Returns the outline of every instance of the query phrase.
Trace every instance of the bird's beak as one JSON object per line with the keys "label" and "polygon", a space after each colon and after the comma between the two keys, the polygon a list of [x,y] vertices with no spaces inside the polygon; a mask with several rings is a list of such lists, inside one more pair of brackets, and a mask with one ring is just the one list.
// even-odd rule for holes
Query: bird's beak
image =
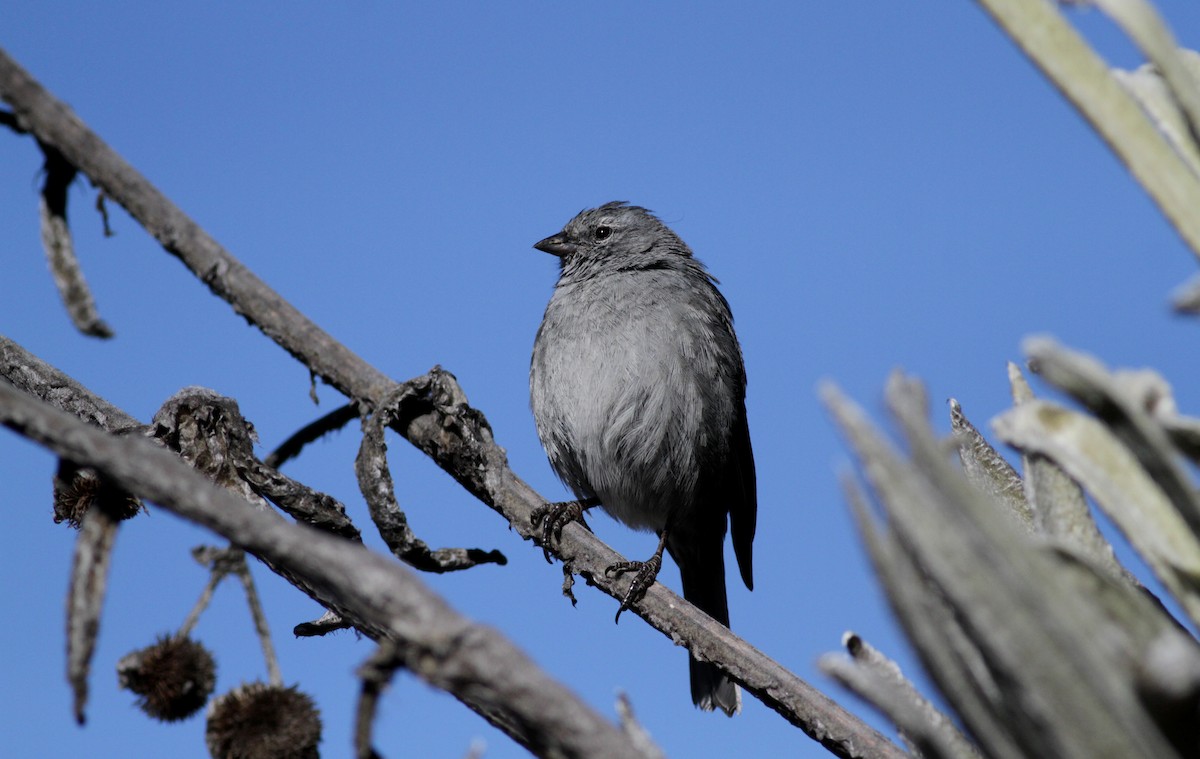
{"label": "bird's beak", "polygon": [[578,246],[574,243],[567,240],[564,234],[560,233],[548,237],[534,244],[533,248],[560,257],[565,257],[576,252]]}

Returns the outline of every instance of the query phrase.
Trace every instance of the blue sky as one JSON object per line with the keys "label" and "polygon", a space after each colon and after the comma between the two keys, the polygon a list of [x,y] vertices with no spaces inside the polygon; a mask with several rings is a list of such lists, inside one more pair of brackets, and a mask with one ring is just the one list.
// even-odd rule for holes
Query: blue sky
{"label": "blue sky", "polygon": [[[582,208],[621,198],[655,209],[711,268],[732,306],[749,373],[748,409],[760,490],[754,593],[729,580],[734,631],[861,713],[813,664],[851,628],[916,670],[866,565],[835,482],[849,460],[814,396],[817,381],[830,377],[875,412],[888,371],[899,365],[925,379],[945,430],[944,399],[955,396],[978,426],[1009,405],[1004,362],[1019,359],[1021,337],[1044,332],[1120,366],[1155,366],[1174,382],[1181,409],[1197,412],[1195,323],[1169,314],[1167,293],[1195,272],[1195,259],[1100,141],[974,3],[651,3],[194,3],[0,3],[0,45],[252,270],[346,345],[398,380],[440,364],[456,374],[473,404],[486,413],[515,471],[551,500],[565,497],[538,444],[528,406],[527,372],[532,340],[557,272],[555,260],[530,248]],[[179,387],[200,384],[237,398],[267,449],[342,399],[327,387],[312,407],[306,371],[218,301],[119,210],[105,240],[86,182],[71,189],[71,219],[84,269],[115,339],[101,343],[72,332],[43,260],[36,221],[39,157],[30,139],[0,133],[0,331],[144,421]],[[51,455],[0,431],[0,473],[9,525],[0,536],[9,620],[0,630],[4,680],[15,687],[0,720],[12,756],[204,756],[202,719],[168,727],[146,721],[114,683],[116,659],[180,624],[206,579],[186,550],[214,538],[156,509],[121,530],[94,671],[88,726],[73,725],[64,673],[63,601],[74,534],[50,522]],[[670,756],[827,754],[754,700],[736,720],[694,711],[688,696],[685,654],[631,615],[612,625],[615,601],[581,587],[577,609],[559,597],[560,570],[399,439],[390,447],[399,498],[417,532],[431,544],[500,548],[511,563],[426,580],[462,612],[496,627],[607,715],[620,688]],[[347,756],[357,667],[371,647],[348,632],[326,640],[291,640],[290,627],[320,614],[312,602],[256,566],[286,678],[316,696],[325,718],[325,756]],[[478,740],[491,758],[526,754],[457,703],[402,674],[383,702],[376,743],[386,756],[461,756]],[[265,674],[248,615],[234,585],[223,586],[196,632],[218,655],[218,692]],[[348,429],[306,452],[287,472],[344,500],[364,533],[370,525],[352,478],[356,433]],[[1132,68],[1140,59],[1097,12],[1071,15],[1114,63]],[[631,557],[649,555],[655,540],[598,515],[591,522],[601,537]],[[1200,6],[1192,0],[1160,0],[1182,42],[1200,47]],[[669,562],[660,579],[677,588],[679,575]]]}

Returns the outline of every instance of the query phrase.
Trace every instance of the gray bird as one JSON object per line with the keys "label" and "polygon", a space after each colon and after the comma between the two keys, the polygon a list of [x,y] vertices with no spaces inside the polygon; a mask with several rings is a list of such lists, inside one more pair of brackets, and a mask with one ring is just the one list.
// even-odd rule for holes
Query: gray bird
{"label": "gray bird", "polygon": [[[684,597],[720,623],[729,625],[723,551],[728,516],[735,553],[744,584],[752,590],[752,546],[756,525],[755,470],[744,401],[746,376],[729,306],[701,262],[674,232],[646,209],[619,201],[579,213],[558,233],[536,243],[534,248],[560,257],[560,275],[535,340],[530,372],[531,404],[538,432],[553,468],[579,500],[535,510],[544,547],[571,519],[581,519],[584,509],[596,505],[633,529],[656,531],[660,539],[656,552],[647,562],[625,562],[609,568],[610,573],[634,572],[634,580],[616,615],[641,598],[657,574],[665,547],[680,569]],[[705,711],[718,707],[731,716],[741,709],[738,688],[713,665],[690,659],[692,701]]]}

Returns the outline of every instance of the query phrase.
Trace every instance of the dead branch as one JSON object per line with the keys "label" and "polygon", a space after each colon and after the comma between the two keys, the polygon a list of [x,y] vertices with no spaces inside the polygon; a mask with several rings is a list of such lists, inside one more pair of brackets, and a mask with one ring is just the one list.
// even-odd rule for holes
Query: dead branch
{"label": "dead branch", "polygon": [[111,436],[4,383],[0,383],[0,423],[68,458],[92,466],[126,490],[213,531],[307,584],[318,598],[376,634],[401,642],[401,656],[406,667],[420,678],[467,701],[535,754],[546,756],[628,757],[638,755],[628,738],[542,671],[499,633],[459,616],[408,570],[352,542],[284,521],[219,487],[171,453],[145,439]]}
{"label": "dead branch", "polygon": [[[0,50],[0,94],[31,133],[56,148],[110,198],[123,206],[143,227],[236,311],[328,383],[364,407],[372,410],[396,384],[318,327],[250,272],[89,129],[67,106],[53,97],[4,52]],[[903,757],[903,751],[836,703],[658,583],[633,610],[672,640],[684,642],[696,657],[718,664],[747,690],[839,757]],[[532,538],[531,511],[545,502],[509,468],[502,448],[496,445],[482,413],[470,407],[453,376],[443,372],[425,396],[414,399],[392,428],[418,447],[476,497],[497,511],[526,539]],[[565,530],[557,553],[590,583],[616,599],[624,596],[626,581],[604,577],[603,569],[623,559],[590,533],[573,524]]]}

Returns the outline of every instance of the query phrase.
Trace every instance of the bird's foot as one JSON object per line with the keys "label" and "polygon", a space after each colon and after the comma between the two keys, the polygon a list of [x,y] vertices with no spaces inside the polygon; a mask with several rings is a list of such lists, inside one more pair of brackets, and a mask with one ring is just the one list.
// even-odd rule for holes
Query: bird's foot
{"label": "bird's foot", "polygon": [[546,561],[551,564],[550,546],[552,541],[557,542],[561,537],[562,530],[567,523],[578,522],[587,527],[586,523],[583,518],[584,510],[595,503],[589,499],[551,503],[547,503],[533,510],[530,517],[531,523],[540,529],[539,543],[542,547]]}
{"label": "bird's foot", "polygon": [[621,613],[642,599],[651,585],[653,585],[661,568],[662,560],[661,546],[658,551],[646,561],[627,561],[615,563],[605,569],[605,576],[618,576],[631,572],[635,574],[628,590],[622,599],[613,622],[618,622]]}

